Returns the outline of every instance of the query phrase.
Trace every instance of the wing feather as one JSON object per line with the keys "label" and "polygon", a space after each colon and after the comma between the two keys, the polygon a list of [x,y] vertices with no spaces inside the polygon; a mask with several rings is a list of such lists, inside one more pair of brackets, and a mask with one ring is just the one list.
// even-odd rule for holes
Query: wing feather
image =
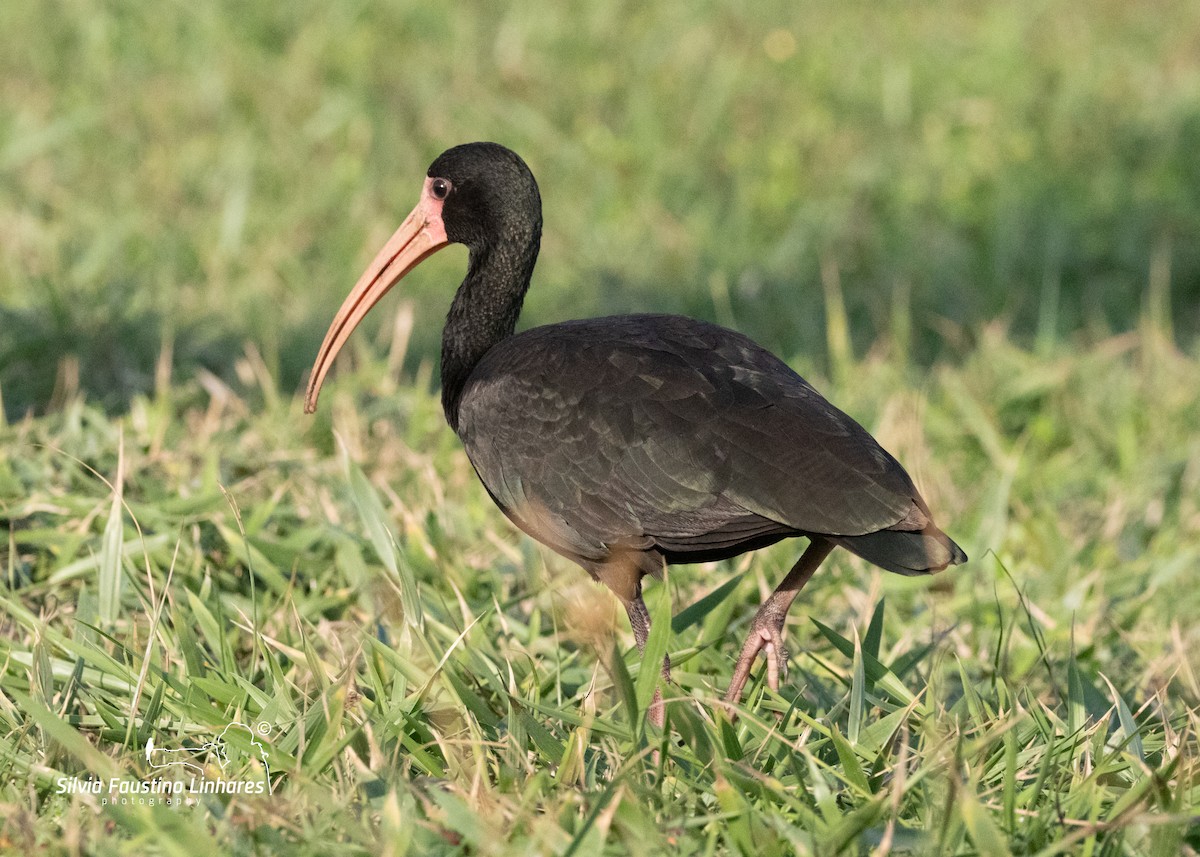
{"label": "wing feather", "polygon": [[800,533],[860,536],[903,522],[921,500],[903,468],[863,429],[782,362],[744,336],[718,326],[674,316],[624,316],[539,327],[506,340],[489,352],[470,377],[459,408],[459,431],[474,466],[493,497],[513,518],[536,517],[553,532],[533,534],[557,549],[600,558],[612,545],[658,545],[669,551],[689,544],[734,546],[739,542]]}

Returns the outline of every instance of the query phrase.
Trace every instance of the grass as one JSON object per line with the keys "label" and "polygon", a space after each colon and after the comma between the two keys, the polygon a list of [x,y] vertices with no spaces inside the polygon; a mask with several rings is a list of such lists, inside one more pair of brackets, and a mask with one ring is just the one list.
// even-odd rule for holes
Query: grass
{"label": "grass", "polygon": [[[0,651],[0,853],[389,854],[1195,854],[1200,848],[1199,594],[1191,579],[1200,559],[1200,244],[1200,74],[1194,17],[1183,2],[795,6],[563,4],[158,4],[74,0],[62,4],[0,3]],[[900,579],[838,553],[805,590],[788,627],[793,670],[778,694],[756,681],[736,722],[717,705],[754,609],[801,549],[785,543],[729,563],[677,568],[647,592],[655,634],[676,665],[664,733],[643,718],[653,688],[615,601],[577,569],[519,536],[490,502],[442,418],[434,387],[438,323],[465,260],[450,250],[426,263],[353,340],[317,416],[303,417],[295,393],[330,317],[362,265],[412,204],[423,167],[447,144],[484,137],[507,142],[526,156],[544,186],[547,232],[524,323],[627,310],[681,311],[735,325],[776,350],[875,433],[907,466],[971,563],[933,578]],[[247,732],[228,732],[229,777],[272,786],[270,795],[203,795],[185,807],[58,792],[59,778],[153,780],[146,742],[168,752],[210,741],[233,722],[249,725],[270,759],[262,765]]]}
{"label": "grass", "polygon": [[[644,723],[649,686],[613,599],[578,570],[519,537],[490,503],[420,380],[397,380],[384,360],[362,359],[338,380],[320,414],[302,420],[298,400],[280,395],[252,351],[237,362],[241,384],[166,377],[119,420],[76,398],[51,415],[5,426],[0,489],[7,526],[0,657],[0,842],[16,851],[244,853],[714,853],[1177,854],[1200,846],[1196,610],[1189,574],[1200,557],[1199,402],[1189,384],[1200,364],[1146,330],[1081,350],[1034,355],[993,327],[962,367],[941,367],[918,385],[882,351],[852,367],[853,385],[830,390],[907,462],[973,558],[967,567],[925,580],[898,579],[842,554],[811,583],[789,627],[794,667],[779,695],[757,685],[736,723],[716,705],[755,603],[785,571],[798,548],[785,543],[736,562],[672,569],[667,584],[650,588],[651,611],[675,617],[666,644],[676,667],[665,734]],[[232,721],[264,725],[275,793],[260,797],[205,797],[199,807],[101,807],[96,797],[56,795],[58,776],[151,776],[141,749],[200,743]]]}

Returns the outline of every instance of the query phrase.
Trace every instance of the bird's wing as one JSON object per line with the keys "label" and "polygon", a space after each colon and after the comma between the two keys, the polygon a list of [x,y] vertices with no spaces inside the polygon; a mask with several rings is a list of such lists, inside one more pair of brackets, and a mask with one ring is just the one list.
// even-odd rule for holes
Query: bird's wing
{"label": "bird's wing", "polygon": [[887,528],[913,515],[918,494],[903,468],[863,429],[782,362],[744,336],[717,326],[673,316],[627,316],[550,325],[506,340],[486,356],[469,379],[459,414],[459,431],[481,479],[502,508],[541,516],[550,532],[547,544],[589,557],[616,543],[647,547],[652,543],[682,543],[722,527],[754,529],[764,518],[782,530],[855,536]]}

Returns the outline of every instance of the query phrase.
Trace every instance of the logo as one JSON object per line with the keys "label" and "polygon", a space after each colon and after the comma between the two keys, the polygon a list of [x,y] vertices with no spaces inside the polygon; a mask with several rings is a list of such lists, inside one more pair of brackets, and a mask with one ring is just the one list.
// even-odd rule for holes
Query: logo
{"label": "logo", "polygon": [[[266,722],[258,724],[257,730],[239,722],[231,722],[219,733],[201,744],[173,749],[156,747],[152,735],[146,742],[144,754],[146,763],[153,769],[167,772],[161,775],[141,779],[112,777],[106,781],[100,778],[59,777],[56,783],[56,794],[90,793],[100,797],[102,805],[196,805],[202,795],[260,795],[273,793],[267,750],[258,739],[269,734],[272,728]],[[261,764],[262,772],[238,777],[230,774],[247,768],[246,762]],[[218,773],[213,777],[214,765]]]}
{"label": "logo", "polygon": [[[178,749],[156,748],[152,736],[148,739],[145,748],[145,759],[152,768],[166,768],[176,766],[192,770],[201,775],[206,772],[202,762],[207,759],[214,760],[224,774],[237,752],[231,750],[227,736],[233,730],[242,730],[248,734],[252,757],[255,752],[265,771],[264,778],[270,790],[270,775],[267,751],[257,739],[259,733],[242,723],[236,722],[230,724],[215,738],[197,747],[184,746]],[[259,730],[266,729],[262,734],[269,732],[269,724],[259,724]]]}

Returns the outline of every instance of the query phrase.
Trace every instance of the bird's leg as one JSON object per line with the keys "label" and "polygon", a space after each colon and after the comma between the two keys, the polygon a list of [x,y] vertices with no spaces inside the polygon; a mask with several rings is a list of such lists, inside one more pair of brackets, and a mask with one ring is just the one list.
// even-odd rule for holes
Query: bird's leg
{"label": "bird's leg", "polygon": [[[645,573],[654,573],[655,567],[661,568],[661,558],[629,552],[615,552],[609,560],[598,567],[594,573],[597,580],[607,586],[625,606],[639,651],[644,654],[651,625],[649,612],[643,600],[641,581]],[[660,685],[656,691],[646,716],[651,722],[661,728],[665,721],[665,709]],[[665,655],[661,674],[664,682],[670,682],[670,657]]]}
{"label": "bird's leg", "polygon": [[756,612],[750,631],[737,662],[730,685],[724,698],[727,703],[739,702],[754,661],[759,652],[765,650],[768,686],[773,690],[778,690],[780,679],[786,677],[788,654],[783,645],[783,630],[788,610],[797,595],[835,545],[827,540],[813,537],[808,547],[784,579]]}
{"label": "bird's leg", "polygon": [[[629,617],[639,651],[644,653],[650,630],[650,619],[648,610],[642,598],[639,584],[638,593],[634,599],[626,605],[627,613]],[[665,655],[661,673],[663,680],[669,682],[671,679],[669,655]]]}
{"label": "bird's leg", "polygon": [[[650,630],[650,616],[641,594],[641,585],[639,581],[634,598],[624,602],[639,652],[644,654]],[[651,723],[662,729],[665,722],[665,709],[661,687],[657,687],[647,715]],[[661,676],[664,683],[671,682],[669,655],[664,655]]]}

